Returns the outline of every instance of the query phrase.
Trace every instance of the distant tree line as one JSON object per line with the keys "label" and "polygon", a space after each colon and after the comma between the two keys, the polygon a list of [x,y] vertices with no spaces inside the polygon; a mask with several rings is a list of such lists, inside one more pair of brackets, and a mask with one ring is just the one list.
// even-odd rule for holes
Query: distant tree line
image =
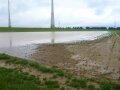
{"label": "distant tree line", "polygon": [[107,27],[86,27],[86,29],[107,29]]}
{"label": "distant tree line", "polygon": [[114,30],[112,29],[120,30],[120,27],[115,28],[113,27],[109,27],[109,29],[111,29]]}
{"label": "distant tree line", "polygon": [[120,27],[115,27],[117,28],[113,27],[59,27],[57,28],[70,29],[82,29],[80,30],[87,29],[92,29],[103,30],[107,29],[105,30],[120,30]]}

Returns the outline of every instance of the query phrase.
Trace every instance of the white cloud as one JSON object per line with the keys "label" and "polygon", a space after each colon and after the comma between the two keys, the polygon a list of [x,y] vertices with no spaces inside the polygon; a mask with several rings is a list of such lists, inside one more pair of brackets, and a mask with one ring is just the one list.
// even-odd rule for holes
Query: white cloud
{"label": "white cloud", "polygon": [[[120,26],[120,16],[119,18],[120,12],[120,8],[119,4],[120,2],[119,0],[54,0],[55,6],[55,18],[56,26],[112,26],[114,25],[115,16],[118,24],[116,25]],[[50,25],[50,17],[51,11],[50,13],[51,6],[50,8],[51,0],[10,0],[11,2],[11,14],[12,24],[13,26],[32,27],[49,27]],[[7,0],[0,0],[0,26],[7,26],[8,22],[7,20],[8,16],[7,9]]]}

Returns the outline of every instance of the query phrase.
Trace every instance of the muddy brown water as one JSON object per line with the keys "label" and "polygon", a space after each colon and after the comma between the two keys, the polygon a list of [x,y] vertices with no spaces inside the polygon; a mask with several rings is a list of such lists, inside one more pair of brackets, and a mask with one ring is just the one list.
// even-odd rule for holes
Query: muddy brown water
{"label": "muddy brown water", "polygon": [[36,49],[39,45],[44,44],[61,43],[68,43],[79,42],[85,40],[94,40],[98,38],[105,37],[103,36],[108,36],[110,33],[106,31],[83,31],[81,32],[75,31],[73,32],[10,32],[2,33],[1,31],[0,36],[0,51],[1,53],[5,53],[10,55],[24,58],[30,59],[29,56],[33,54],[32,53],[36,52]]}

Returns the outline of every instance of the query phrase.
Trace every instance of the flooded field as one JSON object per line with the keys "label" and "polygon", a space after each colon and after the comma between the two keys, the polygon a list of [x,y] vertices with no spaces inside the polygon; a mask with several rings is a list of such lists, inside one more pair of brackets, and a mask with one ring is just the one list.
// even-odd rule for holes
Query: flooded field
{"label": "flooded field", "polygon": [[83,32],[18,32],[0,33],[0,47],[8,47],[13,46],[11,47],[17,46],[21,46],[29,44],[38,44],[49,43],[49,44],[53,42],[54,40],[54,43],[65,43],[78,41],[89,40],[93,40],[99,38],[100,36],[104,36],[108,35],[109,32],[105,31],[89,31],[91,32],[85,31],[81,31]]}
{"label": "flooded field", "polygon": [[12,56],[15,56],[23,58],[30,60],[33,60],[43,65],[51,67],[56,66],[54,67],[59,67],[74,74],[78,76],[95,77],[102,77],[103,73],[107,78],[114,79],[118,79],[120,76],[120,61],[119,63],[120,57],[120,46],[119,48],[120,43],[120,39],[119,35],[113,34],[111,36],[111,33],[106,31],[86,31],[84,32],[34,32],[6,33],[0,33],[0,52],[8,54]]}
{"label": "flooded field", "polygon": [[120,76],[120,36],[116,35],[112,35],[107,37],[95,40],[89,41],[84,41],[80,43],[59,44],[51,45],[41,45],[36,48],[36,51],[32,56],[37,62],[42,64],[43,65],[53,67],[59,67],[66,70],[67,71],[71,72],[75,75],[83,77],[85,76],[90,78],[93,77],[101,78],[105,77],[114,80],[118,80]]}
{"label": "flooded field", "polygon": [[105,31],[84,31],[80,32],[12,32],[4,33],[0,33],[0,51],[1,53],[5,53],[13,56],[16,56],[24,58],[31,59],[28,57],[32,55],[31,54],[35,52],[36,48],[41,44],[45,44],[62,43],[70,43],[79,42],[85,40],[89,41],[90,40],[94,40],[99,38],[104,37],[109,35],[109,32]]}

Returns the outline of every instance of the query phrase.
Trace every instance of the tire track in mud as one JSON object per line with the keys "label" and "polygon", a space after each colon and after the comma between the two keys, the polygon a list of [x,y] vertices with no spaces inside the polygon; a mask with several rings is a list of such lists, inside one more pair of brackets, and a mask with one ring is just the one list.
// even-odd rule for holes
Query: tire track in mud
{"label": "tire track in mud", "polygon": [[[116,52],[116,49],[120,49],[119,48],[119,46],[118,46],[120,42],[119,43],[120,37],[116,36],[117,35],[112,35],[112,36],[95,41],[91,41],[91,42],[86,44],[86,42],[83,46],[82,44],[77,45],[73,45],[69,46],[69,48],[68,49],[73,52],[73,58],[78,61],[78,64],[76,64],[77,66],[75,70],[78,70],[79,73],[81,69],[81,67],[86,70],[89,70],[85,72],[89,72],[91,69],[91,73],[89,75],[91,74],[93,77],[92,73],[94,72],[94,70],[98,72],[97,74],[96,72],[96,76],[98,73],[99,75],[106,74],[106,76],[110,76],[110,78],[116,78],[116,80],[119,76],[120,75],[118,70],[119,66],[118,67],[119,62],[116,59],[118,57],[116,57],[119,53],[118,50]],[[115,56],[115,60],[114,59]]]}
{"label": "tire track in mud", "polygon": [[110,51],[111,51],[109,56],[109,60],[113,59],[112,58],[111,56],[113,56],[114,50],[116,48],[117,40],[119,43],[119,40],[120,36],[116,33],[113,34],[116,36],[112,44]]}

